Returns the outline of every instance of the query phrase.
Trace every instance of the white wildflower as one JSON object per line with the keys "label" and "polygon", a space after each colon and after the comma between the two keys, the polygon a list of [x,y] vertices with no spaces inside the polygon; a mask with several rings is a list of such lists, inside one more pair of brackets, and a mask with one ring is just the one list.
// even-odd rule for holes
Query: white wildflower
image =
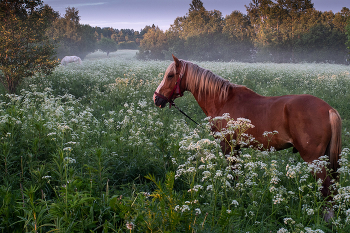
{"label": "white wildflower", "polygon": [[67,147],[63,148],[63,151],[72,151],[72,148],[70,147]]}
{"label": "white wildflower", "polygon": [[296,223],[295,222],[292,218],[284,218],[284,223],[287,225],[288,224],[292,225]]}
{"label": "white wildflower", "polygon": [[76,160],[73,158],[69,157],[65,157],[64,160],[65,161],[68,163],[76,163]]}
{"label": "white wildflower", "polygon": [[284,201],[284,199],[281,194],[276,194],[273,199],[273,201],[275,205],[278,204],[279,204]]}
{"label": "white wildflower", "polygon": [[278,233],[289,233],[289,231],[288,230],[284,228],[280,228],[277,232]]}
{"label": "white wildflower", "polygon": [[131,222],[127,222],[126,225],[127,229],[132,230],[134,229],[135,225],[135,224]]}
{"label": "white wildflower", "polygon": [[236,207],[240,206],[239,205],[238,201],[237,200],[233,200],[231,204],[232,204]]}

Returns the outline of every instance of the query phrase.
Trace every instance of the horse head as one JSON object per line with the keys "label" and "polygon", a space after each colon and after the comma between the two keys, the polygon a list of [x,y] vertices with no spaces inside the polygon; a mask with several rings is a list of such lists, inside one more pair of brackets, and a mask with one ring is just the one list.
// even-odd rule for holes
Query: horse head
{"label": "horse head", "polygon": [[186,62],[177,58],[173,55],[174,62],[169,65],[166,71],[163,79],[156,90],[153,96],[153,99],[156,106],[163,108],[169,103],[169,107],[172,105],[175,98],[183,96],[183,92],[185,91],[185,80],[184,76],[186,69]]}

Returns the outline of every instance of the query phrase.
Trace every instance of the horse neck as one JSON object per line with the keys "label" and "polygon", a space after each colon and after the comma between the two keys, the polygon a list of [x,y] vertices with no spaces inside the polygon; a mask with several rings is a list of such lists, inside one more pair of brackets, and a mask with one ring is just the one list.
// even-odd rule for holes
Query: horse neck
{"label": "horse neck", "polygon": [[200,90],[199,88],[193,87],[191,88],[187,87],[187,91],[191,92],[194,97],[201,108],[206,115],[212,117],[217,116],[217,115],[227,101],[227,98],[232,95],[232,91],[234,84],[231,84],[227,93],[227,97],[222,95],[220,95],[221,91],[214,92],[207,89],[205,90]]}
{"label": "horse neck", "polygon": [[230,101],[230,104],[235,104],[234,98],[239,95],[252,96],[257,95],[257,94],[244,86],[233,84],[208,70],[200,67],[199,66],[189,62],[187,62],[187,68],[184,76],[185,81],[182,83],[184,90],[190,91],[193,95],[204,112],[208,116],[216,116],[221,113],[221,111],[228,101]]}
{"label": "horse neck", "polygon": [[220,99],[219,95],[211,95],[208,93],[201,93],[201,95],[199,95],[198,91],[194,90],[196,91],[190,91],[196,100],[203,111],[206,115],[207,116],[215,116],[217,112],[219,112],[222,107],[223,103],[223,100]]}
{"label": "horse neck", "polygon": [[246,87],[241,85],[231,84],[227,91],[227,96],[223,98],[219,94],[219,92],[214,94],[207,91],[203,93],[199,93],[199,90],[189,90],[192,94],[205,114],[208,116],[214,117],[222,115],[224,113],[224,109],[227,108],[227,103],[230,102],[230,108],[235,108],[235,105],[239,105],[239,101],[246,99],[255,98],[260,98],[261,96],[253,91]]}

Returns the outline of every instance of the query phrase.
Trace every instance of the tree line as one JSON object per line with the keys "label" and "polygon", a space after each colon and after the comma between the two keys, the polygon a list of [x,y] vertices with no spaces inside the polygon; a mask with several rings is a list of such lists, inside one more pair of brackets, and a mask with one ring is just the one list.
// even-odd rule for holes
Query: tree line
{"label": "tree line", "polygon": [[146,59],[169,59],[172,53],[184,59],[195,60],[211,60],[255,62],[326,62],[348,64],[349,60],[347,46],[350,47],[350,11],[347,7],[342,8],[341,12],[335,13],[331,11],[322,12],[315,9],[311,0],[252,0],[246,8],[246,14],[234,10],[230,15],[223,17],[221,12],[216,10],[206,10],[201,0],[192,0],[188,13],[184,16],[176,18],[170,29],[164,32],[157,27],[147,32],[140,44],[139,58]]}

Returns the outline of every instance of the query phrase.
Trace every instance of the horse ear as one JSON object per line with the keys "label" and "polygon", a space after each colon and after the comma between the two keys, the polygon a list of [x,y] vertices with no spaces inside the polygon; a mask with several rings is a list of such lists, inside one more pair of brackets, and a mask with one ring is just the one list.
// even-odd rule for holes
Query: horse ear
{"label": "horse ear", "polygon": [[172,56],[174,60],[176,67],[178,67],[180,63],[179,59],[177,58],[172,54]]}

